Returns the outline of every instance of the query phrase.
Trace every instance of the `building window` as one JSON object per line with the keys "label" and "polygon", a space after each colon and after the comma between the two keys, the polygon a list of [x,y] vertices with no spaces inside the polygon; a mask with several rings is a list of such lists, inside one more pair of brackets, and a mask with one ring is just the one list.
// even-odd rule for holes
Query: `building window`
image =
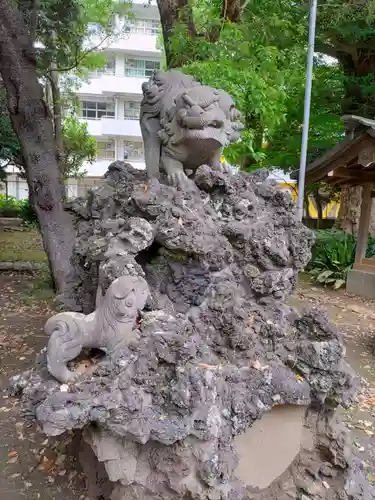
{"label": "building window", "polygon": [[127,119],[134,120],[138,120],[140,116],[140,104],[139,102],[129,101],[125,101],[124,104],[124,118]]}
{"label": "building window", "polygon": [[125,58],[125,76],[145,78],[150,78],[155,71],[160,69],[160,62],[134,59]]}
{"label": "building window", "polygon": [[115,118],[115,103],[110,101],[106,102],[88,101],[82,101],[81,108],[81,117],[89,120],[93,119],[99,119],[103,117],[110,118]]}
{"label": "building window", "polygon": [[121,20],[126,26],[126,31],[130,33],[137,34],[142,34],[154,36],[158,35],[159,31],[160,21],[156,19],[155,20],[141,19],[130,19],[125,17]]}
{"label": "building window", "polygon": [[115,142],[113,141],[97,141],[97,159],[100,160],[115,160]]}
{"label": "building window", "polygon": [[143,160],[144,156],[144,147],[143,142],[128,141],[124,141],[124,159],[133,160]]}
{"label": "building window", "polygon": [[145,31],[147,35],[152,35],[154,36],[158,35],[159,31],[160,23],[158,20],[150,20],[146,21]]}

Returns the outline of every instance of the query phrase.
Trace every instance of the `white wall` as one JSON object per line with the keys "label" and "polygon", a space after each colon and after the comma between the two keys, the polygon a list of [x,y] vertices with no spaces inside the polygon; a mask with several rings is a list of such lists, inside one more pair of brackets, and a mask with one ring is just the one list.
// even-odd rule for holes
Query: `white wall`
{"label": "white wall", "polygon": [[[19,200],[24,200],[28,199],[28,186],[26,180],[13,175],[8,175],[7,180],[7,189],[4,183],[0,185],[0,192],[3,194],[8,194],[8,196],[12,196]],[[67,195],[69,198],[73,198],[77,196],[78,191],[77,180],[75,179],[68,179],[66,185]]]}

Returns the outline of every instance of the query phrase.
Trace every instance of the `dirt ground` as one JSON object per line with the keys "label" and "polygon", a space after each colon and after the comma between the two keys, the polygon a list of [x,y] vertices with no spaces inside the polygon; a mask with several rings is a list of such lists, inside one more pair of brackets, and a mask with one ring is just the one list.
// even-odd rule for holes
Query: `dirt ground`
{"label": "dirt ground", "polygon": [[[86,500],[84,476],[77,470],[76,464],[70,462],[68,449],[72,436],[67,436],[63,442],[45,437],[37,428],[22,417],[18,401],[7,396],[7,385],[9,377],[32,366],[37,352],[46,345],[46,338],[42,330],[44,322],[53,312],[49,293],[40,293],[37,278],[25,275],[0,274],[0,479],[0,498],[6,500]],[[289,303],[299,309],[318,304],[327,308],[332,320],[342,329],[347,347],[347,360],[363,379],[363,389],[357,405],[349,410],[342,410],[345,423],[352,434],[355,452],[366,464],[369,479],[375,482],[375,302],[349,296],[342,292],[330,292],[302,282]]]}
{"label": "dirt ground", "polygon": [[299,287],[288,302],[299,310],[313,306],[319,306],[327,310],[330,318],[339,328],[343,335],[346,347],[346,360],[361,378],[362,385],[357,404],[348,410],[340,409],[345,423],[351,434],[353,444],[353,451],[363,462],[368,473],[369,481],[375,481],[375,301],[352,296],[342,290],[336,291],[316,287],[307,282],[300,282]]}
{"label": "dirt ground", "polygon": [[31,287],[35,281],[31,276],[23,275],[0,274],[0,445],[0,500],[85,500],[84,478],[76,471],[76,464],[69,462],[67,449],[71,441],[71,436],[67,436],[63,442],[45,437],[34,425],[22,417],[19,402],[7,396],[7,385],[9,377],[32,366],[35,358],[35,353],[41,350],[46,344],[46,338],[43,332],[44,322],[52,313],[49,302],[40,295],[34,300],[35,289]]}

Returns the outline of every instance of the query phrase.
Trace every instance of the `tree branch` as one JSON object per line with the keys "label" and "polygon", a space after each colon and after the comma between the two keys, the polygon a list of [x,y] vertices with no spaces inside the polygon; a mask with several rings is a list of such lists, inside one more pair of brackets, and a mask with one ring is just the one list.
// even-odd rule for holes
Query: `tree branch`
{"label": "tree branch", "polygon": [[71,71],[77,67],[88,55],[98,50],[102,46],[105,41],[109,39],[112,35],[112,33],[109,33],[102,39],[100,43],[93,47],[87,50],[82,52],[80,56],[78,58],[78,50],[76,50],[76,58],[74,63],[70,67],[60,68],[57,67],[52,69],[50,67],[49,71],[58,72],[62,72],[60,73]]}

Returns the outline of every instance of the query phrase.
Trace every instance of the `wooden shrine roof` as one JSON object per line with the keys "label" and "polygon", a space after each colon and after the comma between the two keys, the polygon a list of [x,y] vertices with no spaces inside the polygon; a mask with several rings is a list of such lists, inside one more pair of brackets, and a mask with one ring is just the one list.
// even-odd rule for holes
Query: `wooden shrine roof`
{"label": "wooden shrine roof", "polygon": [[[316,182],[322,181],[333,184],[345,185],[355,185],[367,183],[375,183],[375,120],[372,120],[352,115],[347,115],[342,118],[344,122],[347,134],[336,146],[328,151],[309,165],[306,170],[306,183],[309,184]],[[291,176],[294,179],[298,179],[299,171],[294,171]]]}

